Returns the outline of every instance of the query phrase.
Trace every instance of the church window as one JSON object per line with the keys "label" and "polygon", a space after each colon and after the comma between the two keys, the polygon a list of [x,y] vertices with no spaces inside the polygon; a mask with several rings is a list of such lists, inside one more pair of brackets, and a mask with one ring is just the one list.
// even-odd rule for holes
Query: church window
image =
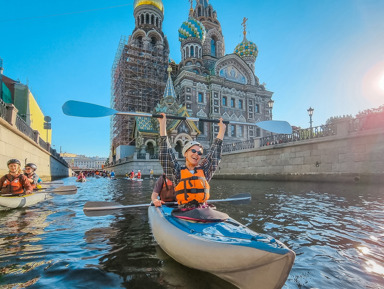
{"label": "church window", "polygon": [[217,56],[216,53],[216,41],[213,37],[211,40],[211,56],[215,57]]}
{"label": "church window", "polygon": [[235,108],[235,99],[233,98],[231,98],[231,107],[234,108]]}
{"label": "church window", "polygon": [[236,126],[235,125],[231,125],[231,136],[234,137],[236,136]]}
{"label": "church window", "polygon": [[144,14],[141,14],[141,23],[139,24],[144,24]]}
{"label": "church window", "polygon": [[199,129],[201,133],[201,134],[205,134],[205,126],[204,122],[200,121],[199,124]]}
{"label": "church window", "polygon": [[243,137],[243,128],[244,127],[240,126],[238,128],[238,137]]}
{"label": "church window", "polygon": [[214,100],[214,105],[218,105],[218,100]]}
{"label": "church window", "polygon": [[155,24],[154,15],[152,15],[151,18],[151,24],[155,25],[153,24]]}
{"label": "church window", "polygon": [[259,104],[256,104],[255,107],[255,111],[256,113],[260,113],[260,108]]}
{"label": "church window", "polygon": [[201,7],[199,7],[198,10],[198,15],[200,18],[201,14]]}
{"label": "church window", "polygon": [[199,103],[203,103],[204,102],[203,99],[203,93],[199,92],[198,95],[198,101]]}
{"label": "church window", "polygon": [[159,25],[159,20],[156,16],[156,27],[160,26]]}
{"label": "church window", "polygon": [[187,95],[186,98],[187,100],[191,100],[191,96],[189,95]]}
{"label": "church window", "polygon": [[222,101],[223,106],[227,106],[227,97],[225,96],[223,96]]}
{"label": "church window", "polygon": [[140,25],[140,17],[138,15],[137,20],[137,25]]}
{"label": "church window", "polygon": [[146,24],[149,24],[149,14],[146,14]]}
{"label": "church window", "polygon": [[192,58],[194,55],[194,48],[192,45],[190,48],[190,54]]}
{"label": "church window", "polygon": [[208,16],[211,17],[212,15],[211,8],[209,8],[208,12]]}
{"label": "church window", "polygon": [[136,39],[138,40],[138,46],[141,47],[143,46],[142,36],[140,36]]}
{"label": "church window", "polygon": [[191,88],[187,87],[187,92],[191,92]]}
{"label": "church window", "polygon": [[187,57],[188,59],[190,57],[189,52],[189,47],[186,47],[186,51]]}
{"label": "church window", "polygon": [[214,93],[214,98],[218,98],[218,93]]}
{"label": "church window", "polygon": [[238,105],[239,105],[239,109],[243,109],[243,100],[239,100]]}
{"label": "church window", "polygon": [[153,37],[151,39],[151,43],[152,45],[156,45],[157,40],[155,39],[157,38]]}

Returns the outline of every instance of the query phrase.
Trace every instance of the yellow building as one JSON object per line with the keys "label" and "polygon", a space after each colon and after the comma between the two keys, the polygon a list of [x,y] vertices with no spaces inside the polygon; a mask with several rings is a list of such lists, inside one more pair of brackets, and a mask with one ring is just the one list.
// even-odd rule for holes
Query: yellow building
{"label": "yellow building", "polygon": [[28,86],[20,83],[15,83],[15,91],[14,104],[18,110],[19,116],[33,129],[39,131],[40,137],[43,140],[48,143],[52,143],[52,129],[44,129],[45,116],[39,106],[31,91],[29,90]]}

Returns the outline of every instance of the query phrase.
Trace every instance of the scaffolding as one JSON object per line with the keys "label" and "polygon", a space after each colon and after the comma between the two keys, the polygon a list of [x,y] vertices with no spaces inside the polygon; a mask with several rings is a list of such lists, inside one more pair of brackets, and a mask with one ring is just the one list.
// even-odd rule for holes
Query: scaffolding
{"label": "scaffolding", "polygon": [[[151,113],[163,95],[167,79],[167,72],[169,52],[165,49],[160,49],[155,45],[149,45],[146,50],[141,43],[136,41],[126,44],[125,40],[121,40],[119,48],[116,54],[115,61],[112,69],[111,100],[111,106],[118,111],[131,111]],[[113,156],[116,148],[122,145],[135,145],[133,133],[135,117],[117,115],[112,117],[111,128],[111,137],[112,141],[111,146]]]}

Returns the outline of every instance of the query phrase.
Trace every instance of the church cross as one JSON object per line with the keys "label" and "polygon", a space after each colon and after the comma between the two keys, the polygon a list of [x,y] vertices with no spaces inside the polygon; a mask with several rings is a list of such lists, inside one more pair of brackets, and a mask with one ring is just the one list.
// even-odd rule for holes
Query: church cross
{"label": "church cross", "polygon": [[248,20],[249,19],[245,17],[244,16],[243,21],[241,25],[245,28],[244,29],[243,34],[245,38],[246,36],[246,28],[247,24],[246,23]]}

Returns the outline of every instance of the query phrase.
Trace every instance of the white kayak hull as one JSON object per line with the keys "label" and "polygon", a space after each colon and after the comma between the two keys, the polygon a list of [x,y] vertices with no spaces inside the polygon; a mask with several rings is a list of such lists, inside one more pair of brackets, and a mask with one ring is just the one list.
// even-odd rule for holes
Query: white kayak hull
{"label": "white kayak hull", "polygon": [[0,210],[8,210],[17,208],[28,207],[36,204],[42,201],[46,200],[49,194],[47,193],[33,193],[33,194],[21,196],[22,197],[16,196],[8,197],[0,196]]}
{"label": "white kayak hull", "polygon": [[[153,207],[149,207],[149,219],[153,235],[156,241],[159,245],[167,254],[180,263],[188,267],[211,273],[233,284],[242,289],[274,289],[281,288],[284,284],[292,267],[295,257],[295,253],[287,248],[284,244],[276,240],[280,246],[286,250],[286,254],[279,254],[241,245],[225,238],[212,238],[193,232],[189,233],[179,228],[170,222],[164,215],[161,209]],[[207,236],[210,232],[209,225],[207,225]]]}

